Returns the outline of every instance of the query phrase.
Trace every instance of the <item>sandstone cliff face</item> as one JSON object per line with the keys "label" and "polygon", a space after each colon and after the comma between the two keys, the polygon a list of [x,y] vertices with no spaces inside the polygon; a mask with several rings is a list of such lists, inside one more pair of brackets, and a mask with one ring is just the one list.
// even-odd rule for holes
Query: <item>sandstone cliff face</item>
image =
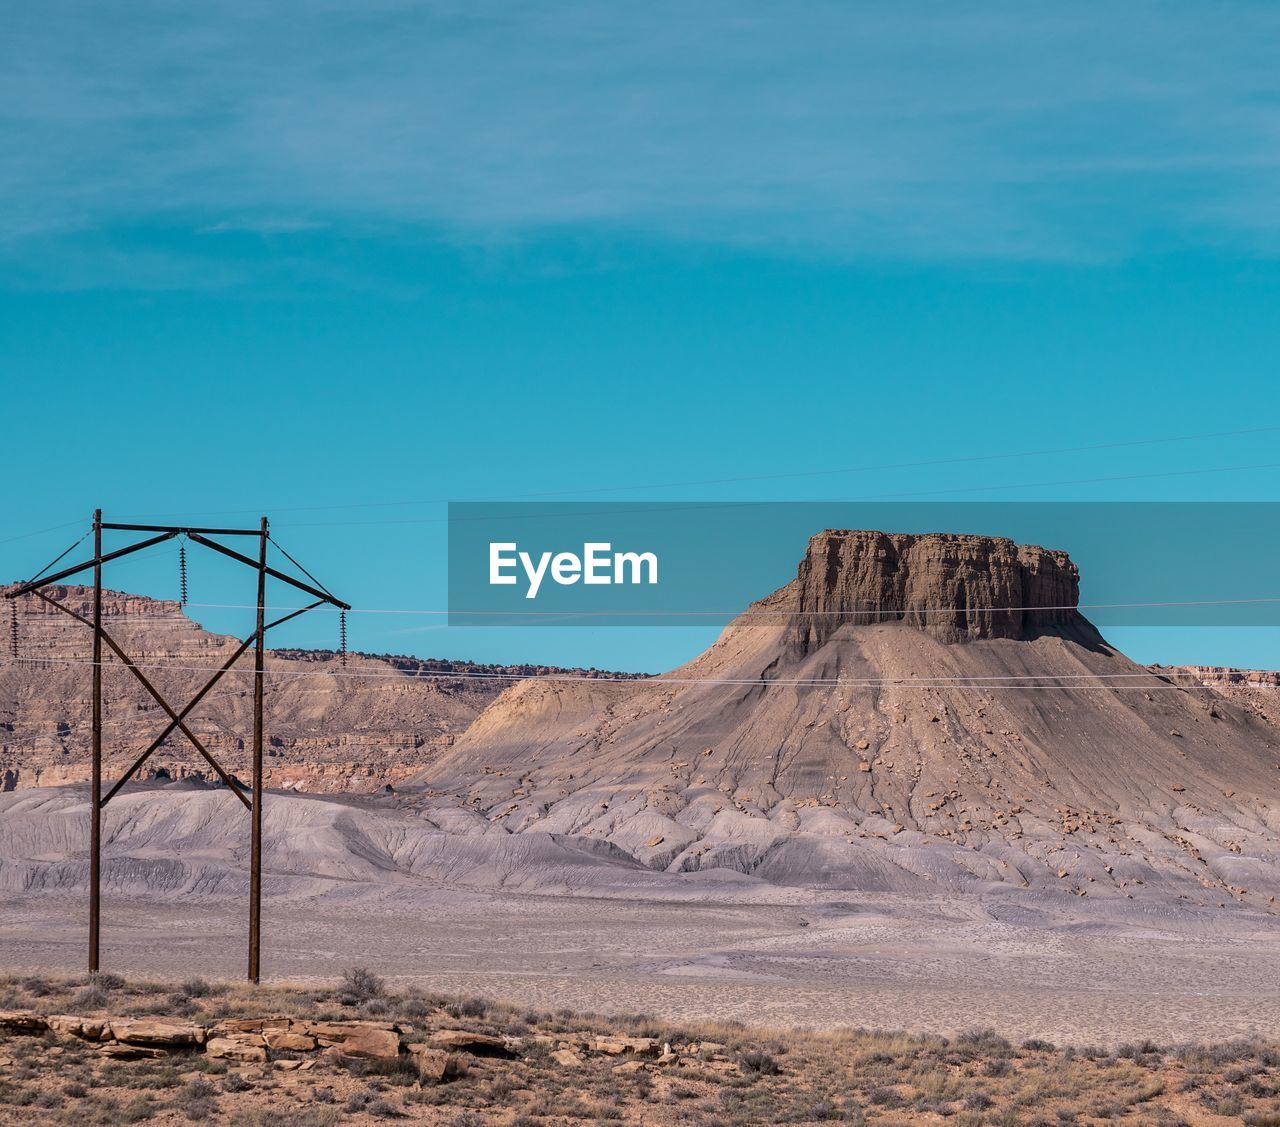
{"label": "sandstone cliff face", "polygon": [[1206,685],[1218,687],[1231,686],[1266,692],[1280,691],[1280,671],[1252,670],[1227,667],[1194,665],[1178,667],[1184,672]]}
{"label": "sandstone cliff face", "polygon": [[1280,725],[1280,671],[1254,670],[1214,666],[1188,666],[1176,667],[1152,666],[1155,670],[1193,681],[1214,691],[1263,720]]}
{"label": "sandstone cliff face", "polygon": [[[332,652],[285,650],[267,653],[267,786],[318,792],[371,791],[399,782],[439,756],[509,681],[465,676],[475,672],[523,674],[552,670],[351,654],[344,670]],[[0,662],[0,791],[81,782],[90,776],[90,630],[35,597],[25,597],[19,604],[20,663]],[[237,646],[238,640],[203,630],[175,602],[107,591],[102,602],[106,628],[175,706],[201,686]],[[230,772],[249,777],[252,697],[251,659],[247,654],[187,719],[192,729]],[[105,668],[104,753],[108,778],[116,778],[167,723],[167,716],[124,667],[109,654]],[[212,771],[179,733],[153,755],[140,777],[213,780]],[[92,591],[84,586],[49,587],[50,595],[85,617],[92,614]]]}
{"label": "sandstone cliff face", "polygon": [[839,626],[902,621],[947,644],[994,638],[1025,638],[1038,631],[1077,624],[1078,572],[1066,553],[992,537],[942,534],[911,535],[851,530],[829,530],[811,538],[794,586],[798,617],[793,638],[802,653],[823,643]]}

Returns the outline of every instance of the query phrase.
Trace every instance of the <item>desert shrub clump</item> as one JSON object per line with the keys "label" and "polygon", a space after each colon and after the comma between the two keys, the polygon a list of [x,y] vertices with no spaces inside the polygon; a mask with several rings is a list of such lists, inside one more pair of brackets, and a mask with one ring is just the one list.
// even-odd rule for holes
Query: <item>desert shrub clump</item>
{"label": "desert shrub clump", "polygon": [[197,977],[183,981],[179,992],[189,998],[202,998],[213,994],[213,989],[208,982],[201,978]]}
{"label": "desert shrub clump", "polygon": [[343,972],[341,984],[338,991],[338,1000],[344,1004],[355,1005],[365,1004],[375,999],[381,999],[385,992],[385,983],[366,967],[351,967]]}
{"label": "desert shrub clump", "polygon": [[216,1101],[217,1091],[212,1084],[200,1077],[191,1081],[176,1094],[173,1100],[173,1106],[184,1113],[189,1120],[196,1121],[208,1119],[214,1116],[218,1110]]}
{"label": "desert shrub clump", "polygon": [[75,997],[73,1003],[78,1010],[98,1010],[106,1008],[110,1000],[110,995],[104,990],[94,985],[90,985],[81,990]]}
{"label": "desert shrub clump", "polygon": [[444,1007],[447,1013],[456,1018],[482,1018],[486,1016],[490,1008],[488,1002],[483,999],[475,997],[470,997],[446,1003]]}
{"label": "desert shrub clump", "polygon": [[776,1059],[769,1053],[757,1050],[750,1050],[741,1054],[739,1058],[739,1063],[744,1072],[762,1075],[777,1075],[780,1069]]}

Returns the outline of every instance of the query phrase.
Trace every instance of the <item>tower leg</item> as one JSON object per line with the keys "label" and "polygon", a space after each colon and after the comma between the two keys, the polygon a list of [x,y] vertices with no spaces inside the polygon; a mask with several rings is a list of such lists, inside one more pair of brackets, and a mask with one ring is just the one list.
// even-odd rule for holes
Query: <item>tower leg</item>
{"label": "tower leg", "polygon": [[268,532],[267,518],[263,517],[261,523],[257,596],[257,631],[255,647],[253,762],[252,771],[252,821],[248,980],[256,984],[260,979],[261,883],[262,855],[263,803],[265,591],[266,579]]}
{"label": "tower leg", "polygon": [[91,724],[92,758],[90,853],[90,887],[88,968],[91,973],[99,969],[101,850],[102,732],[102,515],[100,508],[94,512],[94,570],[92,669],[92,713]]}

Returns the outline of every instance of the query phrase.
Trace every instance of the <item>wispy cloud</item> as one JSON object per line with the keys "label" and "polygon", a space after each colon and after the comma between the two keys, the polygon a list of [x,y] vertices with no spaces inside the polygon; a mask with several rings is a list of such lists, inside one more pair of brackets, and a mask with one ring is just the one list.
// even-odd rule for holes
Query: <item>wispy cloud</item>
{"label": "wispy cloud", "polygon": [[238,218],[222,219],[199,228],[197,234],[257,234],[264,235],[293,234],[321,230],[328,225],[323,222],[301,216],[250,215]]}
{"label": "wispy cloud", "polygon": [[1235,244],[1270,254],[1280,232],[1280,8],[1256,4],[890,5],[835,3],[465,3],[262,4],[231,0],[194,6],[142,1],[123,6],[55,1],[13,9],[0,45],[0,235],[10,257],[54,239],[148,223],[289,237],[321,226],[357,230],[417,226],[465,242],[510,239],[567,227],[753,246],[770,251],[876,256],[1085,259],[1126,255],[1155,241]]}

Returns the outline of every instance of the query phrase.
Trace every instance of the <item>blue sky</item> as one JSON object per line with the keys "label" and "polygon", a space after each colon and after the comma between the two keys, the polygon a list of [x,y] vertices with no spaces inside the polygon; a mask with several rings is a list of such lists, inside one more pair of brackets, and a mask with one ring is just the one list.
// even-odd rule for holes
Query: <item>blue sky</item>
{"label": "blue sky", "polygon": [[[0,359],[7,373],[0,433],[9,469],[0,534],[0,576],[28,575],[79,533],[59,526],[103,505],[109,516],[248,519],[267,511],[281,542],[359,607],[444,607],[444,500],[619,486],[618,499],[848,499],[899,492],[992,499],[1276,499],[1276,433],[935,466],[906,464],[1280,425],[1275,306],[1280,272],[1280,11],[1269,5],[920,5],[392,4],[38,4],[8,15],[0,56]],[[365,615],[352,620],[353,645],[431,655],[661,669],[706,644],[703,630],[437,630],[429,619]],[[1277,666],[1274,631],[1117,635],[1135,657]],[[172,559],[111,575],[119,585],[172,593]],[[196,601],[236,602],[229,575],[196,564]],[[333,623],[318,619],[292,635],[298,643],[329,644]],[[721,478],[813,474],[715,485]],[[217,628],[244,624],[210,610]]]}

